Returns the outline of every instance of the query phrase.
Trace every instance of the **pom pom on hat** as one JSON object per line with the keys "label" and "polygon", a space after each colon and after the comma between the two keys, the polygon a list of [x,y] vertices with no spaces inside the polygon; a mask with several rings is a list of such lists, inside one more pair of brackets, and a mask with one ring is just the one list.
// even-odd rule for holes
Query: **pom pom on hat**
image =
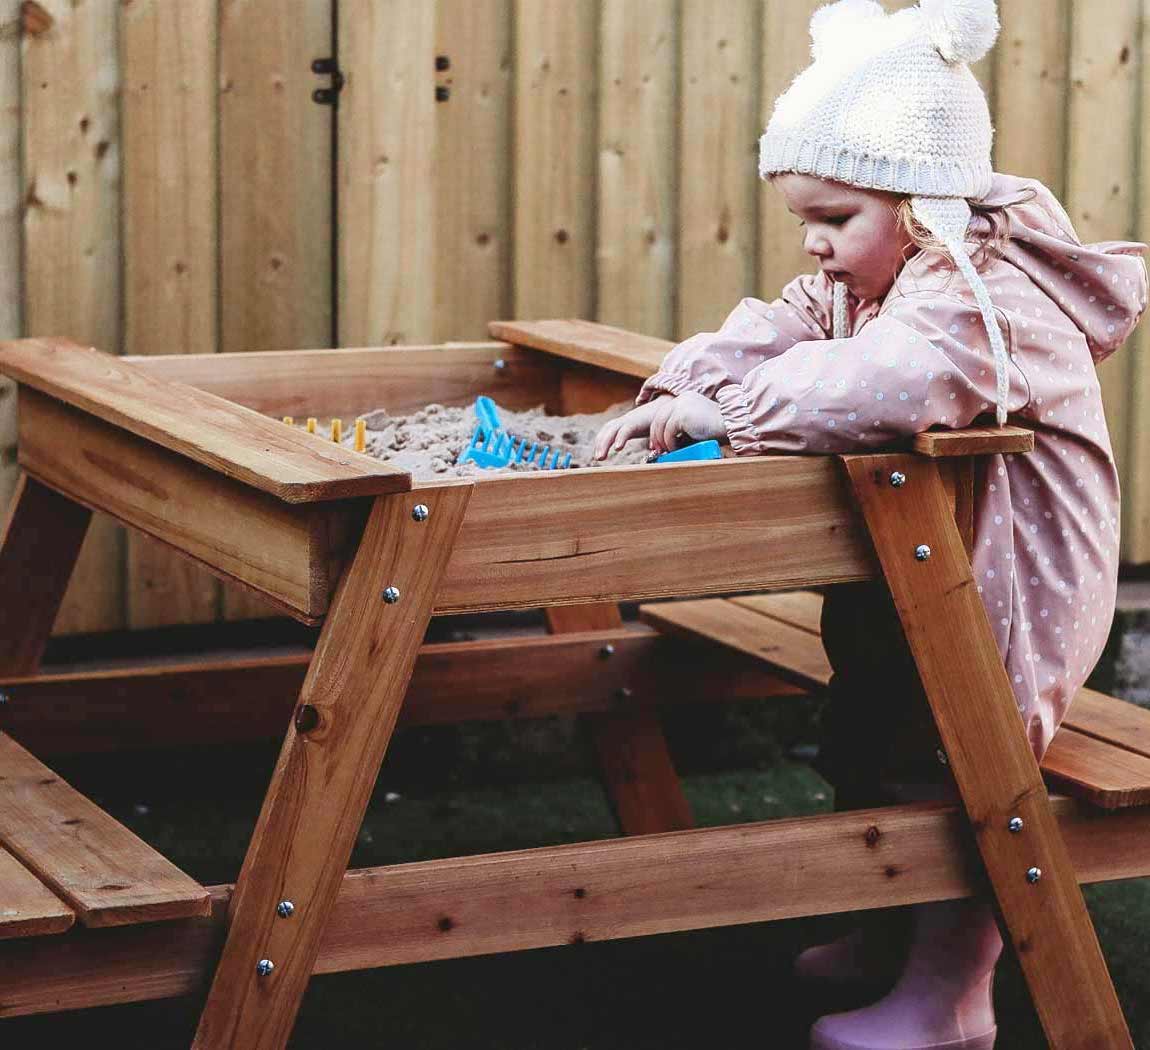
{"label": "pom pom on hat", "polygon": [[952,64],[961,63],[972,64],[984,56],[994,44],[1000,28],[994,0],[920,0],[919,7],[927,35],[944,60]]}
{"label": "pom pom on hat", "polygon": [[824,56],[836,41],[847,39],[863,25],[886,17],[885,11],[876,0],[838,0],[818,8],[812,16],[810,26],[812,58],[817,59]]}

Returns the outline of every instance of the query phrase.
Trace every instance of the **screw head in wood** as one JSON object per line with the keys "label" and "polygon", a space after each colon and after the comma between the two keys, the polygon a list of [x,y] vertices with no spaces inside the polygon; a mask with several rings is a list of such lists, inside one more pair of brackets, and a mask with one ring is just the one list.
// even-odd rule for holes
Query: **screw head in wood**
{"label": "screw head in wood", "polygon": [[383,600],[388,604],[396,604],[400,599],[400,593],[399,589],[393,586],[388,586],[383,593]]}
{"label": "screw head in wood", "polygon": [[609,643],[602,646],[599,651],[599,654],[602,659],[608,659],[615,654],[615,646]]}
{"label": "screw head in wood", "polygon": [[429,508],[423,504],[416,504],[412,510],[412,518],[417,522],[424,522],[429,516]]}
{"label": "screw head in wood", "polygon": [[915,559],[921,562],[928,560],[931,556],[931,548],[925,544],[920,544],[915,549]]}
{"label": "screw head in wood", "polygon": [[936,751],[936,756],[941,765],[945,766],[949,764],[947,754],[939,747]]}
{"label": "screw head in wood", "polygon": [[274,969],[274,963],[269,959],[262,959],[257,962],[256,968],[258,976],[265,977],[271,974]]}
{"label": "screw head in wood", "polygon": [[1018,833],[1024,828],[1024,822],[1021,817],[1015,816],[1010,819],[1008,823],[1008,828],[1011,833]]}
{"label": "screw head in wood", "polygon": [[1036,866],[1032,866],[1027,870],[1026,875],[1027,881],[1032,884],[1036,883],[1042,878],[1042,872],[1040,868]]}
{"label": "screw head in wood", "polygon": [[895,471],[891,473],[889,480],[891,486],[897,488],[902,487],[907,482],[907,476],[903,473],[899,471]]}
{"label": "screw head in wood", "polygon": [[505,360],[501,358],[497,358],[493,363],[493,368],[497,371],[503,371],[506,369],[507,365]]}
{"label": "screw head in wood", "polygon": [[295,908],[294,903],[289,900],[281,900],[276,907],[276,911],[278,916],[285,919],[289,918],[293,915]]}

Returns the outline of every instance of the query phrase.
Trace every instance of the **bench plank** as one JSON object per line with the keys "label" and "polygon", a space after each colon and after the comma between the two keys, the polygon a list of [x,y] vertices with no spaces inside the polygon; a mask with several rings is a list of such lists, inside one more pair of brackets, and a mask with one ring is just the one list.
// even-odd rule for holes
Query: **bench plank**
{"label": "bench plank", "polygon": [[753,610],[771,618],[794,626],[821,637],[821,616],[823,604],[823,595],[812,591],[796,591],[771,594],[738,596],[730,599],[733,603]]}
{"label": "bench plank", "polygon": [[74,924],[75,914],[14,857],[0,848],[0,884],[3,888],[3,897],[0,903],[0,939],[59,933],[68,929]]}
{"label": "bench plank", "polygon": [[1129,702],[1117,699],[1090,689],[1083,689],[1078,692],[1062,724],[1066,728],[1071,728],[1085,735],[1105,741],[1139,755],[1150,758],[1150,711]]}
{"label": "bench plank", "polygon": [[675,346],[672,342],[585,320],[569,320],[513,321],[495,321],[488,325],[489,334],[494,338],[643,379],[653,375],[659,368],[665,356]]}
{"label": "bench plank", "polygon": [[1058,731],[1043,757],[1041,770],[1054,784],[1105,809],[1114,809],[1150,803],[1150,758],[1062,726]]}
{"label": "bench plank", "polygon": [[206,916],[211,905],[207,891],[51,771],[6,734],[0,733],[0,843],[73,908],[87,926],[112,926],[153,920]]}
{"label": "bench plank", "polygon": [[912,447],[918,454],[933,458],[1010,453],[1028,453],[1034,450],[1035,440],[1033,431],[1019,426],[1008,425],[1000,427],[976,425],[964,430],[939,430],[922,432],[913,437]]}
{"label": "bench plank", "polygon": [[809,689],[824,688],[829,681],[831,671],[819,636],[789,624],[769,618],[754,610],[724,599],[704,599],[693,601],[648,604],[639,607],[640,619],[656,629],[686,637],[698,636],[759,659],[766,660],[778,674]]}

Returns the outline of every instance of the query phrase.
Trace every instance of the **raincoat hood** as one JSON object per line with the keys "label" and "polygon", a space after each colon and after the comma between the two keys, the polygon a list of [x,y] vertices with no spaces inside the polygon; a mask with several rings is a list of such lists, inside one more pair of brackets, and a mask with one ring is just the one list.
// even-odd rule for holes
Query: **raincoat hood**
{"label": "raincoat hood", "polygon": [[[1008,239],[1002,254],[1007,261],[1022,271],[1061,308],[1084,335],[1095,363],[1101,362],[1125,342],[1146,308],[1148,295],[1147,271],[1142,256],[1147,246],[1138,242],[1112,241],[1082,245],[1066,212],[1048,188],[1039,181],[995,173],[990,192],[975,204],[1007,204],[1022,200],[1009,209]],[[972,224],[987,223],[976,214]],[[1058,235],[1046,232],[1053,226]]]}

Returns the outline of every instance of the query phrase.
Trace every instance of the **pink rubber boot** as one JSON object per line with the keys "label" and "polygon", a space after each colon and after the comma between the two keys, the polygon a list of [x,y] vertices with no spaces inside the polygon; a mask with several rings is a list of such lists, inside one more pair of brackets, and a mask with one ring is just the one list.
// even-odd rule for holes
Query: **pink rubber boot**
{"label": "pink rubber boot", "polygon": [[994,968],[1003,946],[992,911],[985,902],[966,900],[922,905],[914,907],[914,931],[907,963],[893,990],[877,1003],[862,1009],[824,1016],[812,1027],[810,1050],[993,1050],[996,1033],[992,996]]}
{"label": "pink rubber boot", "polygon": [[885,926],[880,929],[867,922],[847,935],[831,942],[810,947],[798,954],[793,965],[794,976],[802,981],[846,986],[851,985],[891,986],[899,975],[906,958],[909,927],[901,909],[885,917]]}

